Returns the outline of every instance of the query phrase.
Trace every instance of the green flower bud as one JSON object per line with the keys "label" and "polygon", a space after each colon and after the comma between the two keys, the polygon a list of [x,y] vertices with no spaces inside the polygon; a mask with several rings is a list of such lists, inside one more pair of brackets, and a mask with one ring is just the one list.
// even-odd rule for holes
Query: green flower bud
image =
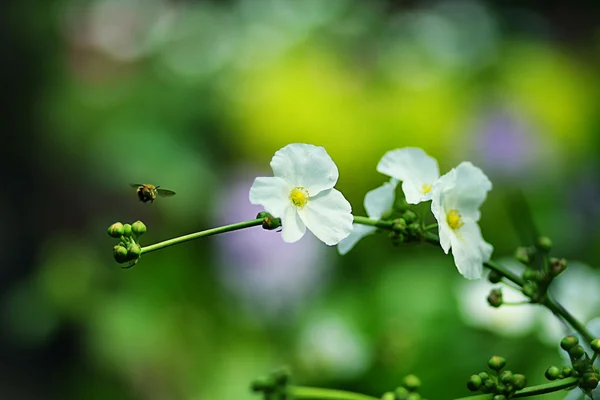
{"label": "green flower bud", "polygon": [[597,339],[592,340],[590,344],[593,351],[597,353],[600,353],[600,338],[595,338]]}
{"label": "green flower bud", "polygon": [[137,244],[131,244],[127,249],[128,255],[127,253],[128,259],[135,259],[140,257],[142,253],[141,247]]}
{"label": "green flower bud", "polygon": [[492,400],[507,400],[507,397],[506,396],[502,394],[497,394],[499,395],[495,395]]}
{"label": "green flower bud", "polygon": [[146,226],[143,222],[138,220],[139,221],[134,222],[131,226],[132,231],[137,235],[141,235],[145,233],[147,231],[147,227]]}
{"label": "green flower bud", "polygon": [[485,380],[483,385],[481,389],[482,392],[486,394],[496,392],[496,383],[491,379],[487,379],[489,380]]}
{"label": "green flower bud", "polygon": [[561,374],[566,378],[570,377],[573,374],[574,370],[570,367],[563,367]]}
{"label": "green flower bud", "polygon": [[564,271],[565,271],[567,266],[567,262],[565,259],[551,258],[549,268],[551,277],[555,277],[559,275]]}
{"label": "green flower bud", "polygon": [[483,384],[483,381],[479,375],[472,375],[468,381],[467,382],[467,387],[470,391],[475,392],[479,390]]}
{"label": "green flower bud", "polygon": [[289,379],[291,376],[291,372],[290,368],[286,366],[282,366],[271,373],[271,375],[274,379],[277,384],[282,386],[288,383]]}
{"label": "green flower bud", "polygon": [[572,362],[573,369],[581,374],[582,374],[587,370],[588,366],[588,364],[585,359],[577,359],[573,361]]}
{"label": "green flower bud", "polygon": [[393,392],[385,392],[381,398],[381,400],[395,400],[396,398]]}
{"label": "green flower bud", "polygon": [[405,235],[401,233],[394,232],[390,232],[390,233],[388,236],[393,245],[396,246],[404,242],[405,238]]}
{"label": "green flower bud", "polygon": [[506,360],[503,357],[499,356],[492,356],[488,361],[488,365],[490,369],[497,371],[499,371],[504,368],[506,364]]}
{"label": "green flower bud", "polygon": [[489,375],[485,372],[481,372],[477,375],[483,380],[481,381],[485,381],[489,379]]}
{"label": "green flower bud", "polygon": [[579,339],[575,336],[566,336],[561,340],[560,345],[563,350],[567,351],[576,346],[579,344]]}
{"label": "green flower bud", "polygon": [[402,218],[397,218],[399,219],[395,220],[392,226],[392,231],[398,233],[405,233],[407,230],[407,225],[406,221]]}
{"label": "green flower bud", "polygon": [[274,230],[280,227],[281,227],[281,219],[279,218],[275,218],[269,215],[269,216],[264,219],[262,225],[263,229],[268,230]]}
{"label": "green flower bud", "polygon": [[124,224],[123,229],[123,236],[127,237],[131,237],[132,235],[132,228],[131,224]]}
{"label": "green flower bud", "polygon": [[598,386],[599,380],[600,378],[598,374],[594,373],[585,373],[582,377],[580,381],[580,386],[585,389],[589,389],[593,390],[594,389]]}
{"label": "green flower bud", "polygon": [[512,384],[513,375],[511,371],[507,370],[504,371],[499,374],[499,381],[506,385]]}
{"label": "green flower bud", "polygon": [[399,386],[395,391],[395,395],[397,400],[405,400],[408,398],[409,392],[405,387]]}
{"label": "green flower bud", "polygon": [[421,383],[420,379],[416,376],[411,374],[404,377],[402,381],[402,386],[409,390],[410,392],[414,392],[418,390],[421,385]]}
{"label": "green flower bud", "polygon": [[526,268],[522,275],[524,280],[529,281],[539,281],[541,277],[541,273],[538,271],[531,268]]}
{"label": "green flower bud", "polygon": [[558,378],[560,374],[560,370],[556,367],[554,366],[550,366],[545,372],[545,377],[549,380],[554,380]]}
{"label": "green flower bud", "polygon": [[585,353],[585,352],[584,348],[580,345],[576,345],[568,350],[570,356],[574,359],[580,359]]}
{"label": "green flower bud", "polygon": [[503,297],[501,288],[491,289],[489,296],[488,294],[487,300],[490,306],[497,308],[501,306],[503,302]]}
{"label": "green flower bud", "polygon": [[122,223],[118,222],[113,224],[108,228],[108,235],[114,238],[119,238],[123,235],[124,231],[124,227]]}
{"label": "green flower bud", "polygon": [[411,392],[406,398],[406,400],[422,400],[422,398],[420,394],[416,392]]}
{"label": "green flower bud", "polygon": [[254,392],[266,392],[268,393],[274,391],[275,387],[276,387],[274,379],[270,376],[264,376],[255,379],[251,384],[251,387]]}
{"label": "green flower bud", "polygon": [[119,245],[115,245],[113,249],[113,253],[115,260],[119,263],[123,263],[127,261],[128,259],[128,253],[127,249],[123,246]]}
{"label": "green flower bud", "polygon": [[552,244],[552,243],[551,239],[545,236],[542,236],[538,238],[537,243],[539,248],[543,251],[547,253],[551,250]]}
{"label": "green flower bud", "polygon": [[271,215],[270,214],[264,211],[257,213],[256,219],[262,219],[267,218]]}
{"label": "green flower bud", "polygon": [[503,275],[500,273],[492,269],[488,275],[488,281],[494,284],[497,283],[498,283],[503,279]]}
{"label": "green flower bud", "polygon": [[536,295],[537,291],[537,284],[533,282],[525,282],[525,283],[522,288],[522,293],[528,297],[532,298]]}
{"label": "green flower bud", "polygon": [[402,215],[402,219],[408,224],[410,224],[416,221],[417,219],[417,214],[414,212],[410,210],[408,210]]}
{"label": "green flower bud", "polygon": [[416,223],[411,223],[408,227],[408,231],[410,234],[414,235],[418,234],[421,230],[420,224],[415,222]]}
{"label": "green flower bud", "polygon": [[502,393],[508,393],[507,386],[501,383],[499,383],[496,387],[497,392]]}
{"label": "green flower bud", "polygon": [[514,387],[515,390],[521,390],[526,387],[527,383],[526,377],[524,375],[520,374],[517,374],[513,375],[512,380]]}
{"label": "green flower bud", "polygon": [[515,252],[515,258],[520,262],[525,265],[529,265],[532,260],[531,259],[529,253],[530,255],[528,248],[524,247],[518,247]]}

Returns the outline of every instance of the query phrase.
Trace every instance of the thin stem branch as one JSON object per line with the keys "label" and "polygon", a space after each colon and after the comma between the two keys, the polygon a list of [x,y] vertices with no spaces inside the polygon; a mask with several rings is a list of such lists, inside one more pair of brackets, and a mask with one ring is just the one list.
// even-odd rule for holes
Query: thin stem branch
{"label": "thin stem branch", "polygon": [[[564,378],[566,379],[557,380],[552,382],[525,388],[519,391],[516,391],[512,398],[521,398],[550,393],[556,391],[573,387],[577,385],[578,378]],[[461,398],[455,400],[492,400],[495,394],[480,394]]]}
{"label": "thin stem branch", "polygon": [[354,216],[354,223],[359,224],[365,225],[372,226],[382,229],[391,230],[392,226],[393,226],[393,222],[390,221],[374,220],[370,218],[362,216]]}
{"label": "thin stem branch", "polygon": [[296,399],[326,400],[379,400],[378,398],[358,393],[333,389],[328,389],[308,387],[292,386],[286,387],[286,393],[290,395],[291,398]]}
{"label": "thin stem branch", "polygon": [[190,234],[178,237],[143,247],[141,248],[142,254],[151,252],[188,241],[209,236],[233,231],[261,225],[265,219],[262,218],[232,224],[210,229]]}
{"label": "thin stem branch", "polygon": [[594,340],[594,336],[589,332],[583,324],[579,321],[567,310],[561,305],[557,302],[551,299],[548,294],[542,304],[555,314],[560,316],[574,329],[580,333],[588,344],[593,340]]}

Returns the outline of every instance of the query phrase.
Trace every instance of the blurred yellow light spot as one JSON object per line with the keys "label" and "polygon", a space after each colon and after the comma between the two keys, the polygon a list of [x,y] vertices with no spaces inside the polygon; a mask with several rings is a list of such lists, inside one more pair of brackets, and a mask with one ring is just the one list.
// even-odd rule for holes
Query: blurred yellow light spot
{"label": "blurred yellow light spot", "polygon": [[460,227],[464,225],[464,222],[462,221],[460,213],[455,209],[451,209],[447,214],[447,221],[450,228],[454,230],[458,230]]}
{"label": "blurred yellow light spot", "polygon": [[305,206],[309,199],[309,194],[307,190],[302,187],[296,187],[291,191],[290,198],[291,202],[297,207],[299,208],[303,208]]}

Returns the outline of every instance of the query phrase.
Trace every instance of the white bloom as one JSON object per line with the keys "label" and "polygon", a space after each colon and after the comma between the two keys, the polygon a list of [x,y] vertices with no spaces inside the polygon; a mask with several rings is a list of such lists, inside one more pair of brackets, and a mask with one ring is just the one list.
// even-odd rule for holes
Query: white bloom
{"label": "white bloom", "polygon": [[431,199],[431,191],[433,186],[439,177],[439,169],[437,161],[419,148],[408,147],[390,151],[385,154],[377,165],[377,171],[398,180],[402,181],[402,189],[406,199],[409,204],[417,204]]}
{"label": "white bloom", "polygon": [[[394,178],[381,186],[368,192],[365,197],[364,201],[364,205],[366,212],[370,219],[377,221],[381,218],[383,214],[391,210],[395,199],[395,190],[398,182]],[[341,241],[338,245],[338,250],[341,255],[348,253],[355,245],[359,241],[364,237],[375,232],[377,227],[359,224],[354,224],[353,229],[349,236]]]}
{"label": "white bloom", "polygon": [[323,147],[306,144],[290,144],[276,152],[270,163],[274,177],[260,177],[255,179],[249,197],[251,203],[262,205],[265,210],[282,221],[282,237],[285,242],[296,242],[304,235],[307,227],[319,239],[328,245],[335,245],[348,236],[352,230],[353,217],[350,204],[339,191],[333,188],[339,176],[337,167]]}
{"label": "white bloom", "polygon": [[482,277],[482,264],[490,259],[493,247],[483,239],[480,229],[477,223],[480,217],[479,209],[492,185],[486,175],[478,168],[469,162],[463,162],[440,178],[432,189],[432,212],[438,222],[440,244],[447,255],[451,247],[455,262],[460,273],[467,279],[477,279]]}

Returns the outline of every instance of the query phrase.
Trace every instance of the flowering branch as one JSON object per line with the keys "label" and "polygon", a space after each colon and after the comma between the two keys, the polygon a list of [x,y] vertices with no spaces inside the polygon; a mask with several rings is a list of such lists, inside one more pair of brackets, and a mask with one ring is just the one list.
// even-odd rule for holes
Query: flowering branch
{"label": "flowering branch", "polygon": [[358,393],[333,389],[328,389],[311,387],[295,386],[288,386],[285,391],[292,399],[330,400],[380,400],[374,397]]}

